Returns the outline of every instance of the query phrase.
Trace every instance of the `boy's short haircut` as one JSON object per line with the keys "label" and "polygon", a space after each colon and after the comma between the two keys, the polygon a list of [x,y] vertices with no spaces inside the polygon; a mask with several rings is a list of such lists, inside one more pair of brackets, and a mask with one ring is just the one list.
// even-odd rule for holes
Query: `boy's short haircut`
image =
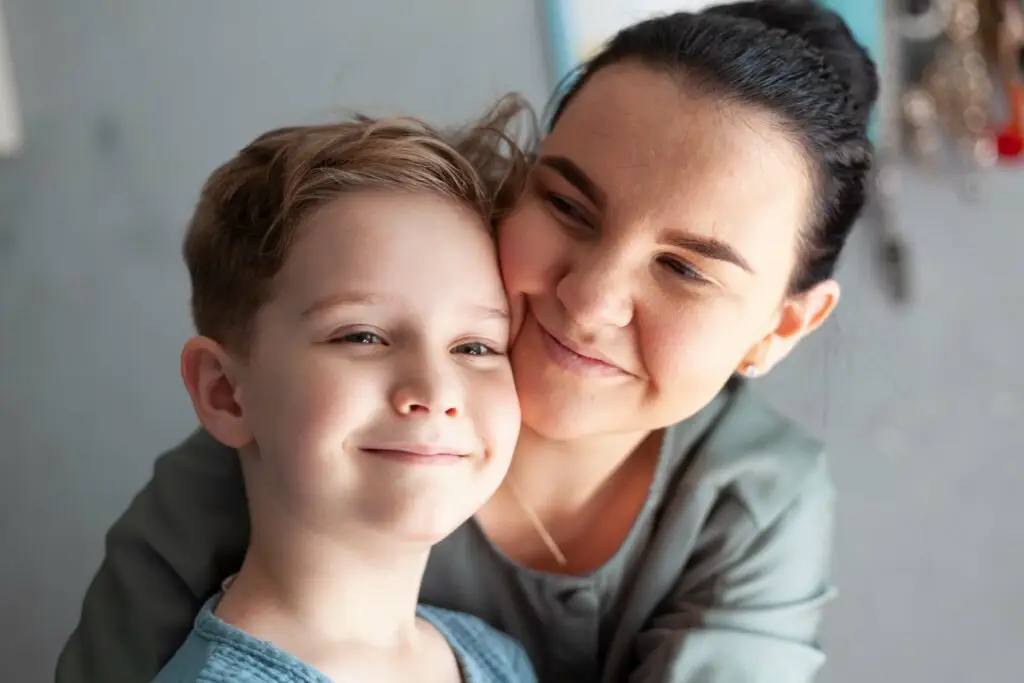
{"label": "boy's short haircut", "polygon": [[372,119],[363,117],[340,123],[281,128],[263,134],[212,173],[203,188],[184,241],[183,251],[192,284],[191,310],[197,331],[238,353],[247,353],[255,314],[273,296],[273,280],[282,267],[302,223],[317,209],[348,192],[363,190],[422,192],[448,198],[474,211],[489,225],[514,206],[524,186],[527,162],[509,128],[522,115],[532,125],[533,117],[528,105],[518,96],[508,95],[474,125],[449,135],[413,118]]}

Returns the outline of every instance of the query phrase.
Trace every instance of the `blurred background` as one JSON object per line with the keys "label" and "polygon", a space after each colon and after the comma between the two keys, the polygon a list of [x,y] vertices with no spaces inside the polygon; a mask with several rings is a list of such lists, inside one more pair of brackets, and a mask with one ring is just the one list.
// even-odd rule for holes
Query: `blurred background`
{"label": "blurred background", "polygon": [[[6,157],[0,157],[0,634],[4,680],[33,683],[52,680],[57,653],[77,621],[82,596],[102,557],[104,532],[149,477],[155,456],[184,437],[196,424],[177,374],[179,348],[190,332],[187,277],[178,252],[184,226],[206,174],[251,138],[269,127],[350,113],[413,113],[442,124],[474,117],[502,92],[518,89],[542,107],[553,87],[548,7],[537,0],[342,1],[198,0],[152,3],[117,0],[1,0],[16,102]],[[838,553],[839,598],[830,613],[823,641],[829,655],[824,683],[1024,681],[1019,646],[1024,640],[1024,355],[1020,351],[1024,330],[1024,171],[965,151],[976,162],[914,162],[934,151],[920,135],[907,161],[887,147],[880,219],[865,220],[850,244],[840,275],[845,294],[837,317],[759,386],[767,397],[828,441],[841,499]],[[881,136],[907,130],[907,78],[891,93]],[[909,64],[925,74],[937,33],[920,41]],[[898,261],[904,286],[893,288],[893,261]],[[949,132],[955,154],[967,149]]]}

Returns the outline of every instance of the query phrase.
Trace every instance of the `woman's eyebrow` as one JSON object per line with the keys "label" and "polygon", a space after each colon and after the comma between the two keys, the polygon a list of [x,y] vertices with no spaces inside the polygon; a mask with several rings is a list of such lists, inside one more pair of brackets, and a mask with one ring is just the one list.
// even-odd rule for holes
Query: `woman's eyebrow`
{"label": "woman's eyebrow", "polygon": [[754,272],[747,260],[729,244],[714,238],[685,234],[675,234],[666,239],[669,243],[686,250],[691,251],[711,259],[730,263],[751,274]]}
{"label": "woman's eyebrow", "polygon": [[604,209],[607,203],[607,198],[605,194],[591,178],[574,162],[566,157],[547,155],[540,158],[537,163],[555,171],[578,190],[599,209]]}
{"label": "woman's eyebrow", "polygon": [[[607,196],[590,177],[574,162],[566,157],[554,155],[546,155],[539,158],[538,163],[556,172],[579,191],[599,209],[605,209],[607,202]],[[754,272],[747,260],[728,244],[717,239],[675,234],[669,241],[679,247],[695,252],[712,259],[730,263],[749,273]]]}

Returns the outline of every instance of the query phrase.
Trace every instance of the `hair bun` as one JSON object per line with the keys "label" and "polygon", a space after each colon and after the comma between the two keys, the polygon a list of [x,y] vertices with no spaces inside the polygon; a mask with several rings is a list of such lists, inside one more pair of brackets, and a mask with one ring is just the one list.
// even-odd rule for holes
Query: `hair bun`
{"label": "hair bun", "polygon": [[713,14],[756,20],[770,28],[781,30],[799,37],[819,53],[827,65],[844,83],[849,93],[852,115],[866,125],[870,111],[878,96],[878,75],[874,62],[862,45],[857,42],[843,19],[836,13],[823,7],[814,0],[754,0],[714,6],[704,11]]}

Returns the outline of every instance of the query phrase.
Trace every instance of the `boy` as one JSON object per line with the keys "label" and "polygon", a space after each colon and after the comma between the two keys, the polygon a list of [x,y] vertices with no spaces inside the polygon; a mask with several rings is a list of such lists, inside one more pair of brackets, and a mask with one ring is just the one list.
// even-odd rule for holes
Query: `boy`
{"label": "boy", "polygon": [[534,681],[533,670],[520,646],[474,617],[415,604],[430,547],[472,516],[495,490],[506,472],[519,428],[519,410],[506,351],[511,327],[490,230],[496,212],[506,209],[521,184],[523,157],[509,151],[500,132],[511,111],[507,106],[451,144],[428,127],[407,120],[371,121],[281,129],[261,136],[211,176],[203,190],[183,247],[193,286],[192,309],[198,333],[183,348],[180,371],[200,422],[216,439],[240,451],[252,525],[250,545],[240,571],[202,610],[188,639],[156,679],[159,683],[194,681]]}

